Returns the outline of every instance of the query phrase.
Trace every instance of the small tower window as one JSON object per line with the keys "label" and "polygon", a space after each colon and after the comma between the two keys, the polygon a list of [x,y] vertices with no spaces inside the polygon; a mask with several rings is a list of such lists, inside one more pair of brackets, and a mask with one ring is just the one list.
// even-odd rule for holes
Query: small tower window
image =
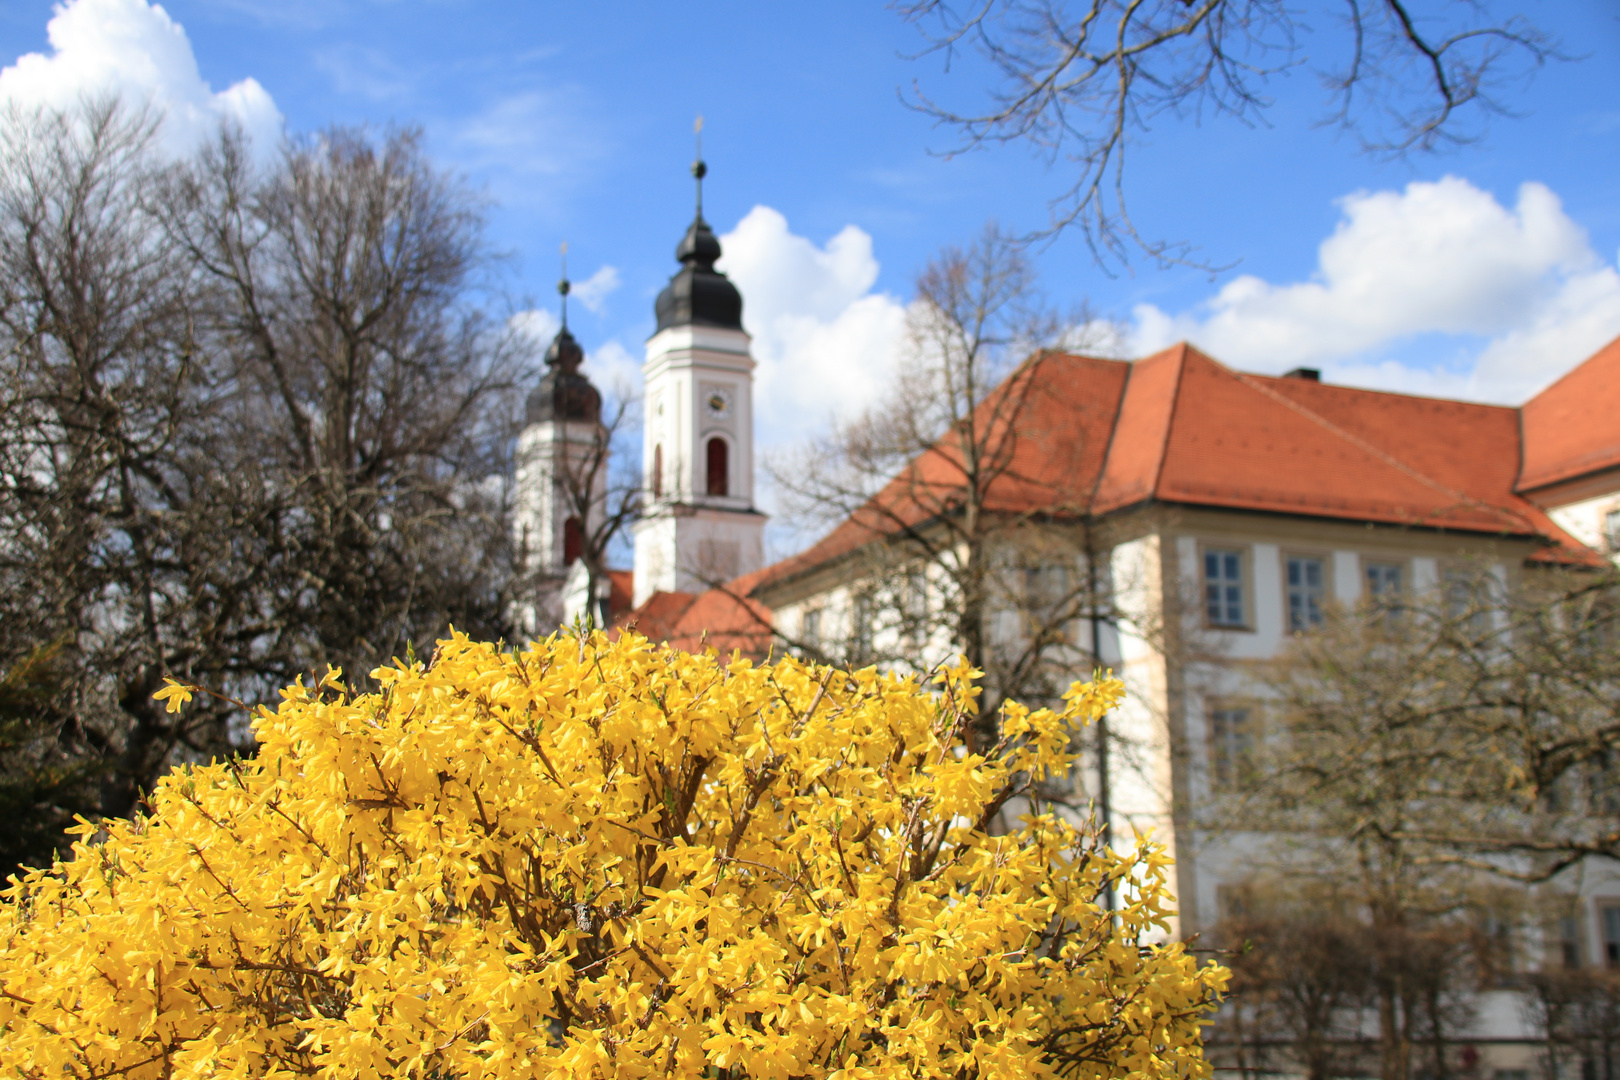
{"label": "small tower window", "polygon": [[582,527],[579,517],[571,516],[564,521],[564,541],[563,562],[565,566],[569,566],[581,556],[583,547],[583,534]]}
{"label": "small tower window", "polygon": [[707,464],[707,494],[711,496],[727,496],[729,492],[728,476],[729,472],[729,449],[725,439],[718,437],[713,437],[708,441],[706,450]]}
{"label": "small tower window", "polygon": [[655,444],[652,460],[651,471],[651,489],[654,497],[660,497],[662,493],[662,487],[663,469],[661,444]]}

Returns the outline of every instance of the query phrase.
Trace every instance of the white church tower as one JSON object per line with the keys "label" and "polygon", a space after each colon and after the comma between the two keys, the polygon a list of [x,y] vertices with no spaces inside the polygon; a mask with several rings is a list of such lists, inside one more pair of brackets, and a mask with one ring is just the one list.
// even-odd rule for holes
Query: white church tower
{"label": "white church tower", "polygon": [[656,591],[698,592],[764,566],[764,516],[753,507],[754,457],[750,336],[742,329],[742,299],[735,285],[713,268],[722,248],[702,215],[701,194],[706,167],[700,159],[693,166],[698,192],[696,217],[675,252],[682,266],[656,300],[657,329],[646,345],[643,516],[635,527],[634,605],[639,606]]}
{"label": "white church tower", "polygon": [[563,297],[562,326],[544,355],[548,371],[527,400],[524,426],[519,438],[515,474],[513,528],[519,583],[512,617],[523,635],[546,635],[578,614],[567,609],[563,596],[571,575],[578,577],[588,532],[599,524],[606,496],[606,433],[601,425],[601,394],[579,370],[585,354],[568,329],[566,301],[570,286],[566,278],[557,286]]}

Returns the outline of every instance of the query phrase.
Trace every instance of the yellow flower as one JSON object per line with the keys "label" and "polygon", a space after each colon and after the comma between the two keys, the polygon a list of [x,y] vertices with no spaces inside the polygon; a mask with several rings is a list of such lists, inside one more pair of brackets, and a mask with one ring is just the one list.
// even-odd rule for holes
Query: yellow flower
{"label": "yellow flower", "polygon": [[[259,752],[248,761],[181,767],[157,786],[144,821],[83,824],[71,860],[19,880],[0,901],[0,1073],[32,1080],[119,1075],[135,1080],[261,1075],[531,1077],[704,1077],[723,1067],[754,1077],[1140,1077],[1157,1080],[1207,1077],[1198,1026],[1224,987],[1225,972],[1155,940],[1169,916],[1166,855],[1147,841],[1128,854],[1101,849],[1094,829],[1039,804],[1035,780],[1069,768],[1070,731],[1119,703],[1117,680],[1075,686],[1061,712],[1007,707],[1000,748],[969,753],[980,675],[962,664],[920,678],[689,654],[598,633],[507,651],[453,633],[433,659],[374,672],[380,692],[352,696],[335,668],[320,682],[337,700],[295,685],[253,721]],[[1017,794],[1033,811],[1010,831],[992,836],[987,818]],[[175,710],[197,689],[170,680],[158,696]]]}
{"label": "yellow flower", "polygon": [[154,699],[164,702],[168,713],[178,713],[184,705],[190,702],[197,688],[180,683],[171,678],[165,678],[163,688],[153,694]]}

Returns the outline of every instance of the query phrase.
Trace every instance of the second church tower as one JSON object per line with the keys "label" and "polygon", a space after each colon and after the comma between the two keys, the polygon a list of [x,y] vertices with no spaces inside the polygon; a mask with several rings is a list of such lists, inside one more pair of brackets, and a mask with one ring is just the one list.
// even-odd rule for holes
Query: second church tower
{"label": "second church tower", "polygon": [[742,298],[735,285],[714,267],[721,254],[720,243],[702,215],[701,185],[706,169],[700,160],[692,168],[698,182],[698,212],[675,252],[681,267],[656,300],[657,330],[647,343],[643,469],[644,514],[635,527],[634,605],[639,606],[656,591],[698,592],[764,566],[764,516],[753,507],[753,415],[751,339],[742,326]]}

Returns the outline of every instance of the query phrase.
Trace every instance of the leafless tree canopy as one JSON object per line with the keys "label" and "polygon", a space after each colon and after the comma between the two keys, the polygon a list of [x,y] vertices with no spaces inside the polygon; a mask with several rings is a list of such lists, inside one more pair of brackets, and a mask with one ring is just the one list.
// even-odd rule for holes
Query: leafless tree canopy
{"label": "leafless tree canopy", "polygon": [[471,597],[485,597],[480,629],[499,629],[489,574],[507,542],[496,491],[479,487],[480,478],[501,476],[512,430],[512,399],[524,342],[490,318],[478,292],[491,265],[480,205],[467,191],[426,162],[418,131],[393,131],[378,144],[366,133],[339,129],[290,143],[270,175],[255,174],[240,144],[227,136],[167,191],[169,231],[195,267],[199,289],[207,298],[206,341],[223,363],[239,410],[237,434],[252,446],[256,465],[290,503],[284,525],[297,585],[279,593],[272,632],[313,636],[288,645],[305,665],[330,659],[362,672],[412,643],[432,639]]}
{"label": "leafless tree canopy", "polygon": [[1620,858],[1620,656],[1620,610],[1614,573],[1536,570],[1511,589],[1487,571],[1471,576],[1457,570],[1433,595],[1403,598],[1399,606],[1340,613],[1322,631],[1301,637],[1271,671],[1274,724],[1258,752],[1247,802],[1233,813],[1284,814],[1301,840],[1310,836],[1364,847],[1367,865],[1427,874],[1446,867],[1528,882],[1551,880],[1588,857]]}
{"label": "leafless tree canopy", "polygon": [[[848,631],[838,639],[788,640],[810,654],[853,663],[888,662],[926,668],[931,658],[960,653],[986,673],[986,716],[1004,699],[1049,700],[1094,664],[1095,642],[1087,620],[1110,617],[1085,512],[1089,492],[1050,491],[1050,479],[1029,475],[1034,459],[1027,420],[1052,388],[1031,372],[1049,346],[1082,346],[1081,336],[1098,326],[1083,311],[1061,319],[1042,303],[1032,266],[1021,246],[992,225],[966,247],[947,247],[920,273],[909,315],[910,347],[892,389],[878,406],[771,468],[791,514],[861,533],[848,611],[839,614]],[[1027,485],[1050,495],[1037,507],[1015,504],[1004,493]]]}
{"label": "leafless tree canopy", "polygon": [[927,39],[925,54],[942,54],[948,67],[962,50],[987,60],[997,80],[982,106],[960,107],[915,83],[907,99],[955,135],[952,153],[1007,142],[1027,143],[1066,169],[1070,181],[1050,203],[1050,221],[1036,236],[1078,229],[1101,264],[1123,263],[1134,250],[1164,262],[1186,258],[1186,250],[1139,233],[1126,206],[1126,157],[1133,141],[1162,119],[1226,114],[1246,123],[1264,123],[1270,79],[1307,64],[1320,77],[1329,96],[1326,121],[1350,131],[1371,154],[1430,150],[1476,139],[1489,116],[1505,112],[1509,89],[1532,69],[1559,55],[1553,42],[1525,18],[1489,2],[1414,2],[1410,0],[1343,0],[1300,6],[1276,0],[898,0],[894,5]]}
{"label": "leafless tree canopy", "polygon": [[156,774],[176,758],[228,754],[241,740],[222,705],[168,715],[150,696],[172,674],[253,700],[328,659],[361,678],[378,662],[432,642],[448,623],[498,635],[504,609],[504,462],[513,432],[515,377],[527,356],[490,312],[493,280],[479,200],[428,162],[415,132],[366,133],[339,129],[292,143],[259,168],[230,134],[193,161],[168,167],[152,153],[155,119],[104,100],[62,113],[7,114],[0,136],[0,666],[51,721],[0,752],[39,763],[66,749],[92,763],[101,788],[71,809],[127,815]]}
{"label": "leafless tree canopy", "polygon": [[[612,547],[624,538],[628,529],[641,515],[642,487],[639,429],[640,396],[629,386],[618,386],[603,400],[599,422],[584,433],[585,424],[576,422],[569,426],[570,442],[560,441],[548,447],[551,458],[538,473],[559,486],[568,517],[580,522],[578,559],[584,565],[588,601],[584,615],[587,621],[601,627],[609,623],[609,560]],[[560,598],[563,583],[549,578],[552,568],[538,566],[513,583],[514,592],[526,597],[551,596]],[[518,627],[525,632],[547,632],[560,622],[564,613],[559,609],[553,612],[536,612],[535,626]]]}
{"label": "leafless tree canopy", "polygon": [[[1482,566],[1476,573],[1454,568],[1435,590],[1333,614],[1320,630],[1298,636],[1268,671],[1249,758],[1197,814],[1205,829],[1266,839],[1249,857],[1256,876],[1223,928],[1229,943],[1251,943],[1238,968],[1253,993],[1224,1019],[1215,1044],[1250,1068],[1264,1067],[1266,1054],[1303,1063],[1314,1076],[1378,1074],[1400,1080],[1419,1070],[1447,1074],[1446,1039],[1469,995],[1519,980],[1539,966],[1532,988],[1550,1040],[1611,1023],[1613,1012],[1572,1010],[1561,994],[1612,992],[1607,982],[1562,972],[1589,963],[1577,928],[1561,938],[1560,919],[1574,926],[1577,870],[1584,861],[1620,859],[1620,609],[1614,572],[1530,569],[1513,585]],[[1332,946],[1325,969],[1306,970],[1293,958]]]}

